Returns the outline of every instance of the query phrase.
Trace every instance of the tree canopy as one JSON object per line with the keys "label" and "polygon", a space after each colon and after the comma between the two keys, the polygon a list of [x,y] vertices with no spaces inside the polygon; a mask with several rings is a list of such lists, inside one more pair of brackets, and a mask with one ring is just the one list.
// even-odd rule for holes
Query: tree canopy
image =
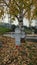
{"label": "tree canopy", "polygon": [[[3,14],[4,15],[5,10],[4,12],[5,5],[7,8],[7,13],[10,14],[12,20],[16,19],[15,18],[15,16],[18,20],[18,22],[20,18],[24,19],[22,18],[25,17],[28,19],[32,19],[30,20],[35,19],[37,19],[37,0],[0,0],[0,16],[1,18]],[[3,3],[3,4],[2,5],[2,3]]]}

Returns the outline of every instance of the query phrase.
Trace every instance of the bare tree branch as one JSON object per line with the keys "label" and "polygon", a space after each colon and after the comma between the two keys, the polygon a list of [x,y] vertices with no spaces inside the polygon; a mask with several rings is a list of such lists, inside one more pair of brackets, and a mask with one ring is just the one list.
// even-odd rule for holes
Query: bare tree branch
{"label": "bare tree branch", "polygon": [[6,4],[6,5],[9,9],[9,6],[6,2],[5,0],[2,1]]}
{"label": "bare tree branch", "polygon": [[33,3],[31,3],[26,7],[28,7],[24,13],[23,12],[23,17],[29,9],[29,7],[31,7]]}
{"label": "bare tree branch", "polygon": [[[8,4],[7,4],[5,0],[2,1],[6,4],[6,5],[9,9],[10,8]],[[19,20],[18,16],[16,14],[15,17]],[[19,6],[16,2],[15,0],[15,4],[19,7]]]}
{"label": "bare tree branch", "polygon": [[16,1],[17,0],[13,0],[16,2],[15,3],[19,9],[20,9],[20,8],[17,2]]}

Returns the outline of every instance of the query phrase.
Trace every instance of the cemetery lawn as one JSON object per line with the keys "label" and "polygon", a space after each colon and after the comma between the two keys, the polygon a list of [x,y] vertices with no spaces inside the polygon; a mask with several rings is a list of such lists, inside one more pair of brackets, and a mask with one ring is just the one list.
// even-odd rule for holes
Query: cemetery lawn
{"label": "cemetery lawn", "polygon": [[[5,40],[4,36],[3,39],[4,43],[0,49],[0,65],[37,65],[37,42],[30,42],[26,41],[25,43],[21,43],[21,44],[22,45],[17,48],[15,44],[11,41],[10,42],[11,38],[9,38],[7,39],[7,36]],[[6,43],[4,42],[7,40],[8,40]]]}
{"label": "cemetery lawn", "polygon": [[10,31],[11,30],[5,27],[0,27],[0,34],[3,34]]}

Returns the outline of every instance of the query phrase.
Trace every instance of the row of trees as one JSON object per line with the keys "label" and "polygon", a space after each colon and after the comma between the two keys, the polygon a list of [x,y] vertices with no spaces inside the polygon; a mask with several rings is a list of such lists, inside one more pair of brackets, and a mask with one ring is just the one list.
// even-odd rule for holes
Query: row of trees
{"label": "row of trees", "polygon": [[[16,17],[19,23],[20,29],[23,24],[23,19],[24,17],[28,19],[30,24],[29,23],[29,27],[31,24],[31,20],[36,19],[37,19],[37,0],[0,0],[0,18],[3,16],[6,11],[7,11],[7,14],[10,15],[10,20],[15,20]],[[4,8],[5,9],[5,5],[7,9],[5,12]],[[4,5],[1,4],[2,2],[3,4]]]}

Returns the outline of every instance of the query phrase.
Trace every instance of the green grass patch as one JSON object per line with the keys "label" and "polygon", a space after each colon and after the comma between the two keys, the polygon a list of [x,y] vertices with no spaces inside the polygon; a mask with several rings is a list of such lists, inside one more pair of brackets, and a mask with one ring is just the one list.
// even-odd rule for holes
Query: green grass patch
{"label": "green grass patch", "polygon": [[25,31],[24,29],[25,33],[30,34],[32,33],[31,29],[25,29]]}
{"label": "green grass patch", "polygon": [[33,63],[31,62],[27,65],[33,65]]}
{"label": "green grass patch", "polygon": [[5,27],[0,27],[0,34],[3,34],[10,31],[10,29]]}

